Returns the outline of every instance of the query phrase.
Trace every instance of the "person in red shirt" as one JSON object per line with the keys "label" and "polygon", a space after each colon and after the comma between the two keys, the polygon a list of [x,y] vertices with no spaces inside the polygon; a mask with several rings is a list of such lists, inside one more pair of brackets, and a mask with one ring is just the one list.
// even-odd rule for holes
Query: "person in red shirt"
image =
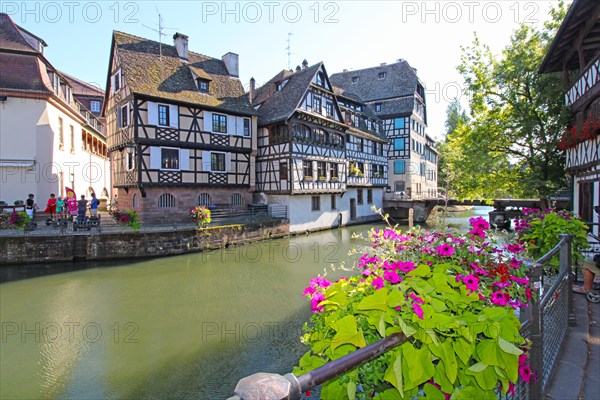
{"label": "person in red shirt", "polygon": [[55,198],[55,194],[52,193],[47,203],[47,207],[45,211],[45,212],[50,214],[50,219],[53,219],[56,212],[56,207],[57,199]]}

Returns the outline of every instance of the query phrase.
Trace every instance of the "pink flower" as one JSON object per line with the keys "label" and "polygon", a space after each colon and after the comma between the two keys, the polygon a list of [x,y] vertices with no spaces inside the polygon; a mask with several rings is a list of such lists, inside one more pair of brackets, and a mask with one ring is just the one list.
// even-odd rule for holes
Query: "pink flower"
{"label": "pink flower", "polygon": [[505,248],[510,252],[516,254],[520,253],[524,251],[525,251],[525,247],[520,243],[513,243],[515,244],[511,244],[505,245]]}
{"label": "pink flower", "polygon": [[378,276],[372,282],[372,286],[377,290],[383,288],[384,284],[384,281],[382,277]]}
{"label": "pink flower", "polygon": [[314,294],[316,292],[316,288],[315,287],[311,285],[306,288],[305,289],[302,293],[302,296],[305,296]]}
{"label": "pink flower", "polygon": [[470,265],[477,274],[487,276],[488,274],[488,272],[478,267],[479,266],[475,263],[471,263]]}
{"label": "pink flower", "polygon": [[364,276],[368,276],[372,274],[372,271],[369,269],[365,269],[362,271],[362,275]]}
{"label": "pink flower", "polygon": [[422,321],[424,318],[424,316],[423,311],[419,304],[415,303],[413,303],[412,306],[413,310]]}
{"label": "pink flower", "polygon": [[478,236],[482,238],[485,238],[485,232],[483,229],[477,228],[472,228],[468,233],[468,234],[473,235],[471,239],[472,239],[476,236]]}
{"label": "pink flower", "polygon": [[530,287],[527,287],[525,291],[526,296],[527,300],[530,300],[532,297],[532,291]]}
{"label": "pink flower", "polygon": [[523,381],[529,383],[531,380],[532,376],[532,372],[530,366],[526,365],[521,365],[518,370],[520,376]]}
{"label": "pink flower", "polygon": [[504,306],[508,303],[509,295],[500,291],[495,291],[497,292],[493,292],[490,296],[491,302],[496,305]]}
{"label": "pink flower", "polygon": [[489,222],[487,221],[482,217],[478,217],[476,218],[470,218],[469,221],[471,226],[475,229],[482,230],[486,230],[490,228]]}
{"label": "pink flower", "polygon": [[410,296],[413,300],[414,301],[419,304],[425,304],[425,301],[420,297],[411,292],[410,294],[409,292],[409,298]]}
{"label": "pink flower", "polygon": [[524,306],[527,306],[527,304],[520,302],[522,301],[516,300],[512,300],[507,303],[514,309],[517,309]]}
{"label": "pink flower", "polygon": [[311,309],[313,313],[315,313],[323,311],[323,306],[319,306],[319,303],[326,299],[325,298],[324,295],[320,292],[316,292],[318,293],[315,293],[311,300]]}
{"label": "pink flower", "polygon": [[329,287],[331,284],[328,280],[323,277],[319,276],[310,280],[310,284],[314,286],[325,288]]}
{"label": "pink flower", "polygon": [[386,270],[384,273],[384,279],[393,284],[395,284],[400,283],[402,280],[395,271],[391,270]]}
{"label": "pink flower", "polygon": [[519,355],[519,366],[524,365],[525,365],[528,359],[528,355],[525,353],[523,353]]}
{"label": "pink flower", "polygon": [[444,244],[440,246],[436,248],[437,251],[440,256],[452,256],[456,249],[448,244]]}
{"label": "pink flower", "polygon": [[466,288],[472,292],[476,292],[478,290],[478,286],[479,280],[475,275],[471,274],[472,275],[465,276],[463,279],[463,283],[465,284]]}
{"label": "pink flower", "polygon": [[493,281],[492,286],[495,286],[501,289],[511,286],[513,284],[510,282],[494,282]]}
{"label": "pink flower", "polygon": [[529,284],[529,280],[527,277],[523,278],[520,278],[515,276],[511,276],[510,279],[517,283],[521,285],[525,285]]}
{"label": "pink flower", "polygon": [[407,273],[411,271],[416,268],[415,264],[411,261],[406,261],[408,262],[399,262],[397,263],[398,267],[402,272]]}

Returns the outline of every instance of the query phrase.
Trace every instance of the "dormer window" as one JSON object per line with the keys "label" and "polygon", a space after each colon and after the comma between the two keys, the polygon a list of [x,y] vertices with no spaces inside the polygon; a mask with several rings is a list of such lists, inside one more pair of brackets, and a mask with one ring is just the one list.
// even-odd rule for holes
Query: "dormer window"
{"label": "dormer window", "polygon": [[276,91],[281,91],[285,85],[286,85],[289,80],[290,79],[287,79],[281,82],[276,85]]}
{"label": "dormer window", "polygon": [[197,86],[199,91],[204,93],[208,93],[209,91],[209,81],[204,79],[198,78],[197,79]]}
{"label": "dormer window", "polygon": [[377,112],[381,112],[382,110],[382,103],[376,103],[375,106],[375,111]]}
{"label": "dormer window", "polygon": [[322,72],[318,72],[316,78],[316,84],[320,86],[324,87],[324,74]]}
{"label": "dormer window", "polygon": [[359,79],[359,77],[357,76],[353,77],[352,76],[351,80],[353,84],[358,83]]}
{"label": "dormer window", "polygon": [[90,109],[91,111],[96,113],[101,111],[101,103],[100,101],[96,101],[92,100],[90,103]]}
{"label": "dormer window", "polygon": [[385,78],[386,74],[385,72],[379,72],[378,75],[378,79],[382,80],[383,79]]}

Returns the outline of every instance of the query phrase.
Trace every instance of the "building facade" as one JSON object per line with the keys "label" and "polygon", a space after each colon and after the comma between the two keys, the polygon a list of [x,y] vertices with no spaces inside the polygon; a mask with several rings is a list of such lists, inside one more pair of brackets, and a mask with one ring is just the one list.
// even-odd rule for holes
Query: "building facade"
{"label": "building facade", "polygon": [[118,189],[119,207],[138,211],[145,223],[190,222],[189,210],[197,204],[223,209],[242,208],[252,203],[254,188],[257,117],[247,98],[238,77],[239,63],[237,54],[228,53],[219,59],[188,51],[188,37],[179,33],[174,35],[174,45],[168,45],[120,32],[114,32],[112,43],[104,112],[108,130],[108,147],[112,160],[113,186]]}
{"label": "building facade", "polygon": [[[7,14],[0,14],[0,64],[2,68],[0,75],[0,200],[12,205],[17,200],[25,200],[30,193],[34,194],[39,207],[43,210],[46,201],[50,194],[65,195],[65,187],[71,187],[77,195],[84,194],[89,197],[93,191],[100,198],[108,198],[111,190],[108,155],[102,121],[95,115],[89,112],[79,99],[77,93],[85,92],[82,88],[89,85],[79,81],[78,87],[72,84],[74,78],[54,68],[44,55],[44,49],[47,45],[43,40],[15,24]],[[102,90],[99,97],[95,91],[96,98],[102,99]]]}
{"label": "building facade", "polygon": [[[252,80],[249,97],[258,114],[257,190],[268,204],[286,205],[289,211],[290,231],[295,232],[327,228],[379,218],[370,210],[373,205],[380,208],[382,204],[382,181],[373,175],[371,165],[373,160],[383,164],[378,155],[366,151],[381,150],[385,139],[361,128],[366,125],[365,119],[351,131],[350,113],[342,112],[323,63],[319,63],[309,67],[306,61],[295,72],[284,70],[255,91]],[[378,167],[377,173],[385,174],[387,169]],[[368,121],[373,124],[382,124],[372,118]],[[363,142],[363,147],[358,147],[359,140]],[[360,113],[356,117],[356,122],[361,118]]]}
{"label": "building facade", "polygon": [[566,152],[566,171],[572,178],[573,211],[584,221],[592,223],[591,230],[597,237],[600,233],[598,224],[600,221],[598,213],[594,211],[594,207],[600,205],[600,17],[600,3],[592,0],[575,0],[571,5],[540,67],[540,73],[562,72],[564,78],[565,102],[572,111],[575,124],[566,131],[558,147]]}
{"label": "building facade", "polygon": [[416,71],[404,59],[392,64],[385,64],[375,67],[332,74],[331,79],[332,83],[346,92],[354,94],[372,108],[376,116],[384,121],[384,130],[388,140],[385,151],[388,161],[388,183],[391,191],[401,193],[411,198],[437,197],[437,175],[438,153],[435,149],[433,139],[426,133],[427,123],[427,111],[424,86],[418,78]]}

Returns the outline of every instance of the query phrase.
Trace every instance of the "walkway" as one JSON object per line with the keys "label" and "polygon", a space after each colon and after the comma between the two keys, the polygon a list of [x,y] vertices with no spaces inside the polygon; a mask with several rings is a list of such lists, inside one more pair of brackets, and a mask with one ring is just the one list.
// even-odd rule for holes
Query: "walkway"
{"label": "walkway", "polygon": [[592,303],[587,301],[585,296],[578,294],[574,294],[574,305],[577,322],[576,326],[568,328],[567,335],[546,395],[545,399],[568,400],[596,400],[600,398],[600,303]]}

